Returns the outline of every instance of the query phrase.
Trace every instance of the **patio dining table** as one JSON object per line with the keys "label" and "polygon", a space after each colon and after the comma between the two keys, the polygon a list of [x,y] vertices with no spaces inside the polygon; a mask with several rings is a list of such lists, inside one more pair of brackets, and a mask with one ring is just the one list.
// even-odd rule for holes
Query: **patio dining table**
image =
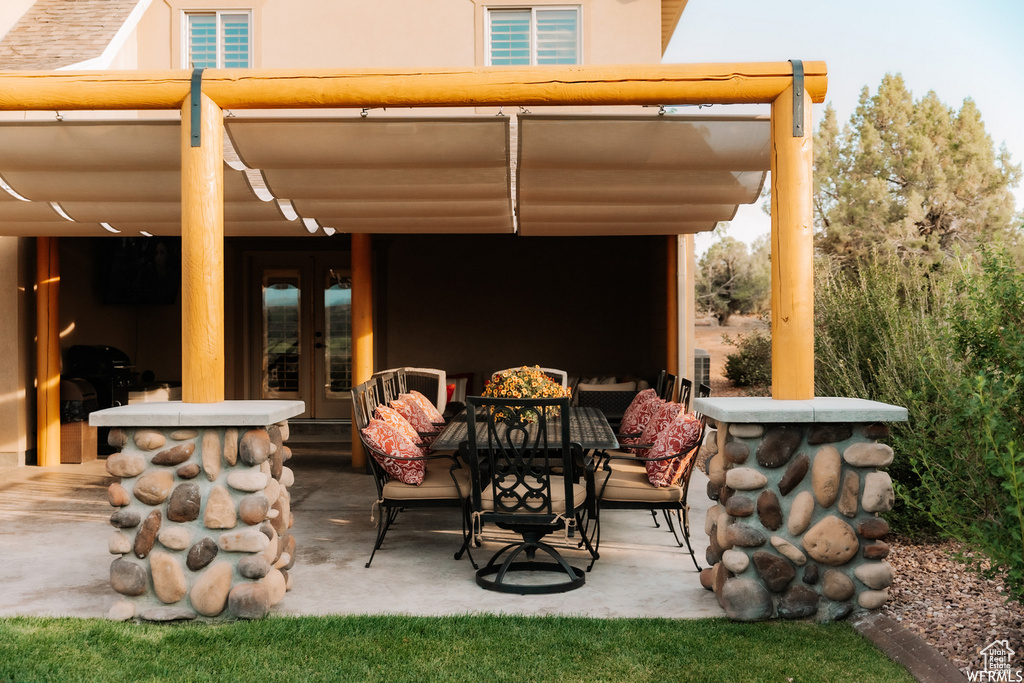
{"label": "patio dining table", "polygon": [[[616,436],[604,414],[598,408],[570,406],[569,410],[570,430],[570,441],[580,444],[585,451],[617,449],[619,445]],[[463,411],[452,419],[430,445],[435,451],[458,450],[462,442],[468,440],[467,413]],[[487,432],[483,428],[477,431],[478,446],[486,447]],[[560,417],[549,421],[549,430],[556,434],[560,428]],[[480,412],[480,422],[484,419]]]}

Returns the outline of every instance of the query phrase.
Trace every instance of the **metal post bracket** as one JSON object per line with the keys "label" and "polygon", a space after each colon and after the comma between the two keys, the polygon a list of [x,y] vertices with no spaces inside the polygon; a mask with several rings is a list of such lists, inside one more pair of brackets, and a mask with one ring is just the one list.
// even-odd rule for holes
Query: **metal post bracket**
{"label": "metal post bracket", "polygon": [[793,77],[793,137],[804,137],[804,68],[801,60],[788,60],[792,63]]}
{"label": "metal post bracket", "polygon": [[190,103],[191,121],[191,147],[201,147],[201,93],[203,68],[194,68],[191,79]]}

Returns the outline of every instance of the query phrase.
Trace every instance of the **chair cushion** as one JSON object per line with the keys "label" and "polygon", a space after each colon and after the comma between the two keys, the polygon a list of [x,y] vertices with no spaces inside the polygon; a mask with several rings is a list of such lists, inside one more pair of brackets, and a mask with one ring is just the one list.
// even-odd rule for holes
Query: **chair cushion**
{"label": "chair cushion", "polygon": [[[396,457],[405,458],[424,457],[422,450],[395,428],[381,420],[373,419],[361,432],[368,445],[372,446],[371,455],[391,477],[406,484],[417,485],[423,483],[425,472],[425,461],[395,460]],[[375,451],[380,451],[384,456]]]}
{"label": "chair cushion", "polygon": [[384,405],[380,405],[375,408],[374,418],[383,421],[393,427],[408,438],[408,439],[419,446],[421,440],[420,436],[408,420],[407,420],[395,409]]}
{"label": "chair cushion", "polygon": [[[624,413],[620,425],[620,434],[641,434],[656,411],[663,402],[657,395],[654,389],[647,389],[637,394]],[[640,443],[639,437],[628,437],[621,439],[621,443],[626,445]]]}
{"label": "chair cushion", "polygon": [[680,412],[659,434],[653,446],[649,451],[647,457],[654,458],[675,454],[681,455],[677,458],[647,463],[647,470],[650,482],[657,487],[670,486],[682,473],[683,457],[689,455],[699,444],[702,428],[700,421],[691,413]]}
{"label": "chair cushion", "polygon": [[[435,431],[435,427],[422,407],[413,399],[401,399],[392,400],[389,405],[403,416],[414,428],[417,432],[426,433]],[[408,396],[408,394],[403,394],[403,396]]]}
{"label": "chair cushion", "polygon": [[429,462],[421,485],[409,485],[393,479],[385,484],[383,491],[383,497],[388,500],[415,500],[448,499],[455,500],[466,497],[471,490],[470,472],[466,468],[454,470],[455,479],[459,482],[457,487],[449,471],[450,461],[443,459]]}
{"label": "chair cushion", "polygon": [[[679,485],[672,485],[657,487],[651,484],[645,471],[625,471],[613,470],[609,472],[597,472],[596,487],[601,501],[613,502],[659,503],[681,503],[683,491]],[[605,478],[607,474],[607,483]]]}
{"label": "chair cushion", "polygon": [[[559,476],[550,476],[553,514],[562,514],[566,513],[565,500],[565,490],[563,478]],[[495,512],[493,484],[481,491],[481,503],[483,511]],[[586,488],[584,484],[573,484],[573,510],[583,505],[586,499]],[[535,514],[525,508],[513,512],[509,510],[508,514]],[[526,486],[520,485],[517,489],[517,493],[526,493]],[[548,514],[546,510],[536,510],[536,514]]]}
{"label": "chair cushion", "polygon": [[[608,466],[611,470],[615,471],[632,472],[646,475],[646,466],[644,462],[633,460],[623,460],[613,459],[608,462]],[[609,455],[632,456],[632,454],[624,451],[610,451]],[[599,482],[604,475],[599,472],[597,476],[599,477]]]}
{"label": "chair cushion", "polygon": [[417,390],[413,389],[407,394],[402,394],[398,397],[403,400],[414,400],[424,411],[429,419],[433,423],[444,423],[443,416],[429,398]]}

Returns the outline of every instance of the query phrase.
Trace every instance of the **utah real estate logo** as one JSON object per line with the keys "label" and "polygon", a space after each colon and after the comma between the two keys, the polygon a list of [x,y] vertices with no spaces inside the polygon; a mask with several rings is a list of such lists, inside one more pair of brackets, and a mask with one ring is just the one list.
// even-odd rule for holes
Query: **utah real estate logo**
{"label": "utah real estate logo", "polygon": [[1015,653],[1010,647],[1007,639],[994,641],[979,652],[983,661],[983,669],[976,671],[968,671],[967,676],[969,681],[976,682],[1020,682],[1024,681],[1021,669],[1012,669],[1012,660]]}

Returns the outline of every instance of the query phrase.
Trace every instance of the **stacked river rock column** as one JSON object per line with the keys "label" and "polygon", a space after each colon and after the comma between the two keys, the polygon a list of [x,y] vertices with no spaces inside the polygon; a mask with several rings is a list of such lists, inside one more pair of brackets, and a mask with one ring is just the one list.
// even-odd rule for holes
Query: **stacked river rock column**
{"label": "stacked river rock column", "polygon": [[701,573],[701,584],[713,591],[730,618],[743,621],[807,618],[829,621],[845,618],[854,608],[875,609],[886,603],[894,569],[885,561],[890,547],[883,541],[889,525],[877,514],[892,509],[894,494],[889,474],[877,470],[892,463],[893,449],[876,441],[889,435],[887,424],[813,423],[809,424],[718,424],[717,451],[708,462],[709,496],[718,502],[708,512],[705,528],[711,540],[706,559],[712,566]]}
{"label": "stacked river rock column", "polygon": [[111,587],[123,597],[108,612],[109,619],[162,621],[202,618],[213,619],[262,618],[291,588],[288,573],[295,559],[295,542],[288,530],[292,525],[288,488],[295,479],[285,463],[292,455],[283,442],[288,438],[286,421],[263,428],[112,428],[108,442],[120,451],[107,458],[107,472],[122,479],[108,488],[108,500],[116,509],[109,521],[116,528],[109,540],[109,552],[117,557],[110,566]]}

